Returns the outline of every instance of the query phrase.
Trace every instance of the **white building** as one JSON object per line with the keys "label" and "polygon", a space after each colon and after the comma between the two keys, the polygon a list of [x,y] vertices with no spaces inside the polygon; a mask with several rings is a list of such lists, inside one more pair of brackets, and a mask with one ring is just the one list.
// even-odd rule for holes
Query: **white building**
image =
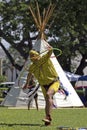
{"label": "white building", "polygon": [[3,60],[4,60],[6,56],[3,50],[0,48],[0,75],[4,74],[3,73]]}

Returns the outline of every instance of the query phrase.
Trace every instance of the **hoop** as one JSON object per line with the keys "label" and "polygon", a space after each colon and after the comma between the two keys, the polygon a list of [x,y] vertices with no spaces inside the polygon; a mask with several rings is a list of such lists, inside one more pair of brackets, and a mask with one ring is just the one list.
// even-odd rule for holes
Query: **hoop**
{"label": "hoop", "polygon": [[57,48],[53,48],[53,50],[59,51],[59,54],[57,56],[53,55],[55,56],[51,56],[51,58],[58,57],[62,54],[62,51],[61,50]]}

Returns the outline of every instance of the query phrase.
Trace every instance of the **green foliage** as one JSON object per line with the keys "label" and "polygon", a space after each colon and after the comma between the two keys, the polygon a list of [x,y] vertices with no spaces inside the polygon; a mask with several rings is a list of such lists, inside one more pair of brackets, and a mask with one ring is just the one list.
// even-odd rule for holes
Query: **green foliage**
{"label": "green foliage", "polygon": [[7,80],[6,76],[0,75],[0,83],[3,82],[5,82]]}
{"label": "green foliage", "polygon": [[4,99],[3,95],[3,91],[8,90],[8,88],[0,88],[0,97],[2,101]]}
{"label": "green foliage", "polygon": [[[2,77],[0,74],[0,83],[5,82],[7,79],[7,77],[2,75]],[[0,98],[3,98],[2,96],[2,92],[5,90],[7,90],[7,88],[0,88]],[[3,99],[0,100],[0,101],[3,100]]]}

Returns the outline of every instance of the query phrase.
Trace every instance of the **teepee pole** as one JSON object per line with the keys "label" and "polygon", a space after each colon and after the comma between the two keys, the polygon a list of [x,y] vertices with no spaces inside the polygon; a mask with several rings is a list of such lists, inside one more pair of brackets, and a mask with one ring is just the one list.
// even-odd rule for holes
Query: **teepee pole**
{"label": "teepee pole", "polygon": [[53,13],[53,11],[55,7],[55,5],[52,5],[50,4],[46,13],[46,15],[43,21],[43,23],[44,29],[45,27]]}
{"label": "teepee pole", "polygon": [[[36,7],[37,13],[34,12],[32,7],[30,6],[29,5],[29,9],[33,17],[39,32],[39,37],[37,38],[41,38],[44,39],[45,38],[44,31],[47,24],[49,20],[52,15],[53,11],[55,7],[55,4],[51,4],[50,2],[50,5],[48,7],[47,12],[45,8],[43,11],[43,14],[41,18],[41,16],[39,6],[37,0],[36,2]],[[36,16],[36,14],[37,14],[37,15]]]}
{"label": "teepee pole", "polygon": [[40,27],[41,25],[41,17],[39,7],[38,2],[36,2],[37,10],[37,14],[39,25]]}
{"label": "teepee pole", "polygon": [[38,23],[38,21],[31,7],[29,5],[29,9],[33,17],[37,27],[38,27],[39,30],[40,27]]}

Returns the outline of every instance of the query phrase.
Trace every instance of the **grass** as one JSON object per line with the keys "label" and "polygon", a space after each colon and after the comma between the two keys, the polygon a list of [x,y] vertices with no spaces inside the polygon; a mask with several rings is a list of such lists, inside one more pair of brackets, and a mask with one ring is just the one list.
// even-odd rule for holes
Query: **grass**
{"label": "grass", "polygon": [[9,109],[5,107],[0,107],[0,130],[58,130],[57,127],[62,126],[66,126],[75,128],[77,127],[81,128],[82,127],[87,127],[87,109],[85,108],[69,108],[57,109],[53,109],[52,114],[53,122],[52,120],[52,125],[47,127],[43,125],[45,124],[42,121],[43,116],[44,118],[44,109],[42,109],[38,111],[35,109],[28,110],[26,109]]}

